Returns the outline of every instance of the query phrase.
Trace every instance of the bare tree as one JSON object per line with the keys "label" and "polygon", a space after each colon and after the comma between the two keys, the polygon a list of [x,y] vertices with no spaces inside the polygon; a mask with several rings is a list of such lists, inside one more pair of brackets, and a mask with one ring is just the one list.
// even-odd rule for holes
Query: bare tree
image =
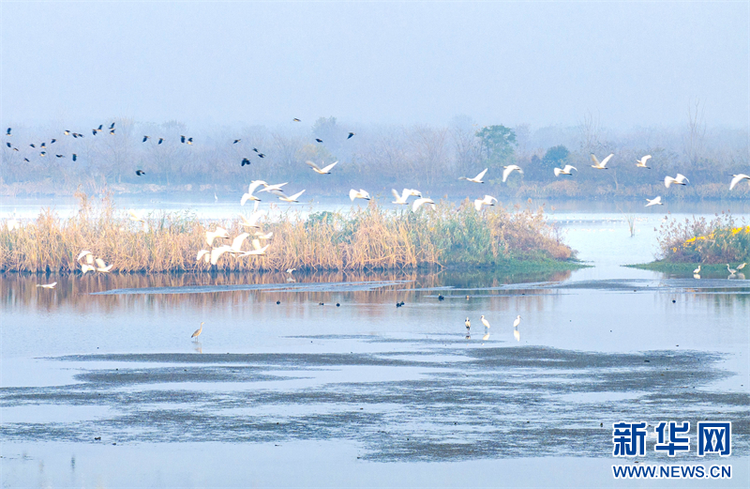
{"label": "bare tree", "polygon": [[684,141],[684,149],[687,160],[691,163],[696,163],[701,156],[703,148],[706,131],[705,116],[705,102],[702,102],[697,98],[688,105],[688,118],[687,131]]}

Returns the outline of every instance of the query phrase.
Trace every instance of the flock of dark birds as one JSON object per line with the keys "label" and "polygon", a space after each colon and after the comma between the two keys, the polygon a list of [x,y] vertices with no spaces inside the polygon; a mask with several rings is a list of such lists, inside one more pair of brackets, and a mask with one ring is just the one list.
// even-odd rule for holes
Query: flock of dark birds
{"label": "flock of dark birds", "polygon": [[[71,136],[76,139],[79,138],[85,138],[83,134],[65,129],[62,133],[66,136]],[[39,147],[40,151],[39,157],[47,157],[47,142],[42,142]],[[193,137],[187,137],[180,134],[180,143],[188,145],[193,145]],[[93,137],[104,130],[104,124],[102,124],[91,130]],[[109,135],[116,135],[115,121],[108,126]],[[260,159],[265,158],[266,154],[254,147],[252,149]],[[241,164],[243,167],[252,163],[248,157],[242,157]],[[10,142],[6,142],[6,147],[17,152],[21,150],[14,146]],[[142,176],[147,173],[138,168],[135,172],[137,176]],[[6,131],[6,137],[12,137],[12,128],[8,127]],[[145,134],[142,139],[142,144],[153,138]],[[157,145],[161,145],[166,139],[160,136],[157,141]],[[348,132],[347,139],[350,139],[356,134],[353,132]],[[73,152],[71,157],[73,161],[77,161],[78,156]],[[57,139],[52,138],[49,143],[50,145],[56,143]],[[234,139],[232,144],[240,143],[242,139]],[[60,154],[54,154],[58,158],[64,158],[67,156]],[[316,143],[323,143],[323,139],[315,138]],[[38,148],[33,142],[28,145],[34,149]],[[293,118],[293,122],[301,122],[300,118]],[[25,156],[23,161],[30,162],[30,160]]]}

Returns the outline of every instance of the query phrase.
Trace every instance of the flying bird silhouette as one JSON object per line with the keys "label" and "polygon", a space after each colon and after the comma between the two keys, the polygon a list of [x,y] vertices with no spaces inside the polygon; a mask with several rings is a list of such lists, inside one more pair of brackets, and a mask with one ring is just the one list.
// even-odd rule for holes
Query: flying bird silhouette
{"label": "flying bird silhouette", "polygon": [[50,142],[50,144],[52,144],[56,142],[57,141],[56,139],[52,139]]}
{"label": "flying bird silhouette", "polygon": [[75,161],[77,160],[77,154],[73,153],[72,156],[72,160]]}
{"label": "flying bird silhouette", "polygon": [[322,143],[323,142],[322,139],[318,138],[315,138],[315,139],[318,143]]}
{"label": "flying bird silhouette", "polygon": [[144,135],[142,142],[144,142],[145,143],[149,138],[150,140],[150,136]]}
{"label": "flying bird silhouette", "polygon": [[6,146],[9,148],[11,148],[11,144],[10,142],[6,142]]}
{"label": "flying bird silhouette", "polygon": [[240,142],[242,140],[240,139],[235,139],[232,144],[236,144]]}
{"label": "flying bird silhouette", "polygon": [[356,133],[350,132],[349,131],[347,139],[351,139],[355,134]]}
{"label": "flying bird silhouette", "polygon": [[186,141],[186,137],[183,135],[180,136],[181,143],[185,143]]}
{"label": "flying bird silhouette", "polygon": [[6,132],[6,136],[11,136],[11,129],[13,128],[9,127],[8,127]]}
{"label": "flying bird silhouette", "polygon": [[157,145],[158,144],[162,144],[164,140],[163,138],[159,138]]}
{"label": "flying bird silhouette", "polygon": [[293,118],[293,122],[300,122],[302,121],[298,118]]}
{"label": "flying bird silhouette", "polygon": [[114,123],[113,121],[109,127],[110,130],[114,129],[115,125],[115,121]]}
{"label": "flying bird silhouette", "polygon": [[243,158],[241,164],[241,166],[250,165],[251,163],[249,159],[247,158]]}
{"label": "flying bird silhouette", "polygon": [[135,172],[137,176],[141,176],[145,174],[145,172],[139,169],[140,170],[136,170],[136,172]]}

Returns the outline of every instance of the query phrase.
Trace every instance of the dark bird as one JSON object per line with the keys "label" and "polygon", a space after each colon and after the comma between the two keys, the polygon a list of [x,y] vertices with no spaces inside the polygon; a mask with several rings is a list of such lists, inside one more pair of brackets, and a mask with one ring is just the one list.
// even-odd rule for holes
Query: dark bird
{"label": "dark bird", "polygon": [[397,302],[396,305],[397,309],[398,308],[402,307],[400,302]]}
{"label": "dark bird", "polygon": [[101,132],[103,128],[103,123],[101,126],[100,124],[96,130],[97,132]]}
{"label": "dark bird", "polygon": [[77,154],[73,153],[72,156],[72,160],[75,161],[77,160]]}
{"label": "dark bird", "polygon": [[6,132],[6,136],[10,136],[11,134],[11,129],[13,128],[8,127]]}
{"label": "dark bird", "polygon": [[352,138],[355,134],[356,133],[350,132],[348,134],[347,140],[348,139]]}
{"label": "dark bird", "polygon": [[340,307],[340,303],[337,302],[336,305],[336,307]]}
{"label": "dark bird", "polygon": [[109,127],[110,131],[111,130],[115,127],[115,122],[114,123],[113,121]]}
{"label": "dark bird", "polygon": [[78,138],[78,134],[77,133],[73,133],[71,134],[74,138]]}
{"label": "dark bird", "polygon": [[24,158],[24,161],[29,162],[31,161],[27,158]]}
{"label": "dark bird", "polygon": [[59,158],[64,158],[64,155],[58,154],[56,154],[56,157]]}
{"label": "dark bird", "polygon": [[43,150],[40,154],[40,156],[46,156],[47,153],[44,151]]}
{"label": "dark bird", "polygon": [[187,143],[188,145],[192,145],[193,143],[193,138],[191,137],[187,139]]}
{"label": "dark bird", "polygon": [[46,143],[44,142],[42,143],[41,144],[41,148],[46,148]]}
{"label": "dark bird", "polygon": [[439,294],[438,299],[439,301],[443,301],[445,299],[444,296],[440,295]]}
{"label": "dark bird", "polygon": [[11,148],[11,144],[10,142],[6,142],[7,147],[10,148]]}
{"label": "dark bird", "polygon": [[249,159],[245,158],[243,158],[241,164],[241,166],[250,165],[251,163]]}
{"label": "dark bird", "polygon": [[240,139],[235,139],[233,142],[233,144],[236,144],[240,142],[242,140]]}
{"label": "dark bird", "polygon": [[163,144],[161,143],[165,140],[163,138],[159,138],[158,143],[159,144]]}
{"label": "dark bird", "polygon": [[145,174],[145,172],[141,170],[136,170],[136,172],[135,172],[137,176],[141,176]]}
{"label": "dark bird", "polygon": [[70,130],[64,130],[64,135],[69,135],[71,134]]}
{"label": "dark bird", "polygon": [[181,135],[180,138],[181,139],[181,143],[185,143],[186,139],[187,138],[183,135]]}
{"label": "dark bird", "polygon": [[302,121],[298,118],[293,118],[293,122],[300,122]]}
{"label": "dark bird", "polygon": [[30,147],[35,148],[37,147],[32,143],[31,145],[30,143]]}
{"label": "dark bird", "polygon": [[20,150],[18,148],[14,147],[13,150],[14,151],[18,152]]}
{"label": "dark bird", "polygon": [[264,158],[265,156],[265,154],[261,153],[260,153],[257,155],[261,158]]}
{"label": "dark bird", "polygon": [[109,130],[110,135],[114,135],[115,133],[115,129],[110,129],[110,132]]}
{"label": "dark bird", "polygon": [[144,135],[142,142],[146,142],[149,138],[150,140],[150,136],[148,136]]}
{"label": "dark bird", "polygon": [[322,143],[323,142],[322,139],[316,138],[315,140],[319,143]]}
{"label": "dark bird", "polygon": [[254,147],[253,150],[254,152],[259,153],[258,149]]}
{"label": "dark bird", "polygon": [[50,142],[50,144],[52,144],[56,142],[57,141],[56,139],[52,139]]}
{"label": "dark bird", "polygon": [[96,129],[92,129],[92,133],[95,137],[97,135],[97,131]]}

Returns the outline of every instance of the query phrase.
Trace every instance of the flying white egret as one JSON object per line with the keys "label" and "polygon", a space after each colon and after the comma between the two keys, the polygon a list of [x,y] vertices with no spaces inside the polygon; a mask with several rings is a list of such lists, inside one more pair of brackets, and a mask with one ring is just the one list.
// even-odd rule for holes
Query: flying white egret
{"label": "flying white egret", "polygon": [[255,234],[256,237],[261,240],[268,240],[272,237],[274,233],[273,232],[269,232],[265,234],[259,231],[258,230]]}
{"label": "flying white egret", "polygon": [[55,287],[57,283],[58,282],[52,282],[54,283],[36,285],[36,287],[46,288],[47,289],[51,289]]}
{"label": "flying white egret", "polygon": [[257,222],[259,218],[263,216],[263,211],[256,211],[251,215],[249,219],[240,213],[239,216],[242,222],[242,227],[254,228],[258,228],[260,227]]}
{"label": "flying white egret", "polygon": [[490,328],[490,324],[489,323],[483,314],[480,319],[483,324],[486,328]]}
{"label": "flying white egret", "polygon": [[258,191],[259,193],[262,192],[268,192],[281,191],[281,188],[287,184],[289,182],[283,182],[285,183],[277,184],[268,185],[270,184],[264,184],[264,188]]}
{"label": "flying white egret", "polygon": [[514,319],[513,327],[516,328],[520,325],[521,320],[521,316],[519,315],[518,314],[515,320]]}
{"label": "flying white egret", "polygon": [[253,239],[252,242],[253,250],[248,251],[244,252],[239,256],[243,257],[253,255],[264,255],[266,250],[270,245],[266,245],[262,247],[258,239]]}
{"label": "flying white egret", "polygon": [[322,168],[317,165],[313,162],[308,160],[306,163],[309,166],[317,173],[320,174],[330,174],[331,169],[339,162],[337,161],[335,162]]}
{"label": "flying white egret", "polygon": [[287,196],[285,193],[280,190],[276,190],[270,191],[275,195],[277,195],[280,200],[291,203],[295,203],[299,202],[298,199],[305,191],[304,188],[303,190],[291,196]]}
{"label": "flying white egret", "polygon": [[572,175],[571,170],[576,170],[577,172],[577,168],[571,165],[565,165],[563,169],[558,168],[554,168],[553,172],[556,177],[560,175]]}
{"label": "flying white egret", "polygon": [[113,264],[111,264],[107,266],[105,262],[100,258],[95,258],[95,262],[97,266],[95,270],[103,273],[107,273],[113,268]]}
{"label": "flying white egret", "polygon": [[222,246],[215,248],[211,250],[210,259],[210,263],[215,266],[218,262],[218,261],[223,254],[227,252],[232,252],[231,246],[227,245],[222,245]]}
{"label": "flying white egret", "polygon": [[84,275],[89,271],[93,272],[96,270],[94,266],[87,264],[80,264],[82,273],[82,275]]}
{"label": "flying white egret", "polygon": [[637,161],[636,166],[637,167],[650,169],[650,167],[646,166],[646,162],[651,158],[651,155],[645,155],[639,160],[635,160]]}
{"label": "flying white egret", "polygon": [[509,176],[513,171],[517,171],[521,174],[525,173],[522,170],[519,166],[515,165],[507,165],[509,166],[504,166],[503,177],[502,181],[505,182]]}
{"label": "flying white egret", "polygon": [[472,178],[466,177],[459,177],[459,180],[466,180],[470,182],[479,183],[484,183],[482,179],[488,170],[488,168],[486,168],[486,169],[479,173],[479,174]]}
{"label": "flying white egret", "polygon": [[262,185],[267,186],[269,185],[266,182],[261,180],[255,180],[251,182],[248,188],[248,192],[244,194],[241,199],[241,205],[244,206],[245,202],[249,200],[257,202],[261,200],[253,194],[258,187]]}
{"label": "flying white egret", "polygon": [[735,174],[737,175],[733,175],[733,179],[731,181],[730,186],[730,190],[732,190],[736,184],[740,182],[741,180],[746,179],[749,181],[748,183],[750,184],[750,175],[744,174]]}
{"label": "flying white egret", "polygon": [[419,207],[425,204],[432,206],[434,209],[435,205],[435,204],[433,200],[429,198],[419,198],[414,201],[412,205],[412,211],[415,212],[419,209]]}
{"label": "flying white egret", "polygon": [[592,153],[591,158],[595,165],[591,165],[593,169],[594,168],[607,170],[606,165],[608,162],[613,156],[613,154],[608,155],[605,159],[600,162],[599,161],[596,156]]}
{"label": "flying white egret", "polygon": [[743,269],[746,265],[746,263],[743,263],[737,266],[737,270],[739,270]]}
{"label": "flying white egret", "polygon": [[198,329],[191,335],[191,339],[194,338],[198,339],[197,338],[202,332],[202,330],[204,322],[201,322],[200,325],[199,329]]}
{"label": "flying white egret", "polygon": [[10,219],[6,222],[6,226],[9,231],[12,231],[19,230],[21,226],[20,227],[20,222],[16,219]]}
{"label": "flying white egret", "polygon": [[215,231],[206,231],[206,241],[209,246],[213,246],[213,243],[216,238],[229,238],[228,232],[224,228],[220,227],[216,227]]}
{"label": "flying white egret", "polygon": [[197,255],[197,257],[196,261],[199,262],[203,258],[206,263],[209,263],[210,259],[210,253],[212,253],[208,250],[200,250]]}
{"label": "flying white egret", "polygon": [[655,197],[657,198],[651,199],[646,198],[646,199],[648,203],[644,206],[647,207],[655,205],[663,205],[663,203],[661,201],[661,197],[659,196]]}
{"label": "flying white egret", "polygon": [[88,264],[91,265],[93,264],[93,255],[90,251],[84,250],[78,255],[77,260],[78,261],[82,260],[80,259],[84,257],[85,257]]}
{"label": "flying white egret", "polygon": [[353,201],[358,198],[366,200],[370,200],[371,198],[368,192],[362,189],[358,191],[352,188],[349,192],[349,196],[351,200],[352,201]]}
{"label": "flying white egret", "polygon": [[494,206],[494,202],[497,202],[497,199],[489,195],[485,195],[483,199],[477,199],[474,201],[474,205],[476,210],[479,211],[481,210],[483,205]]}
{"label": "flying white egret", "polygon": [[131,208],[128,212],[130,220],[136,222],[144,222],[145,224],[145,220],[137,215],[135,211]]}
{"label": "flying white egret", "polygon": [[231,249],[233,253],[242,253],[241,247],[246,238],[249,237],[249,233],[244,232],[239,235],[233,240],[231,245]]}
{"label": "flying white egret", "polygon": [[675,178],[669,177],[671,176],[666,176],[664,180],[665,187],[669,188],[672,184],[686,185],[685,181],[689,183],[689,180],[683,175],[678,173]]}

